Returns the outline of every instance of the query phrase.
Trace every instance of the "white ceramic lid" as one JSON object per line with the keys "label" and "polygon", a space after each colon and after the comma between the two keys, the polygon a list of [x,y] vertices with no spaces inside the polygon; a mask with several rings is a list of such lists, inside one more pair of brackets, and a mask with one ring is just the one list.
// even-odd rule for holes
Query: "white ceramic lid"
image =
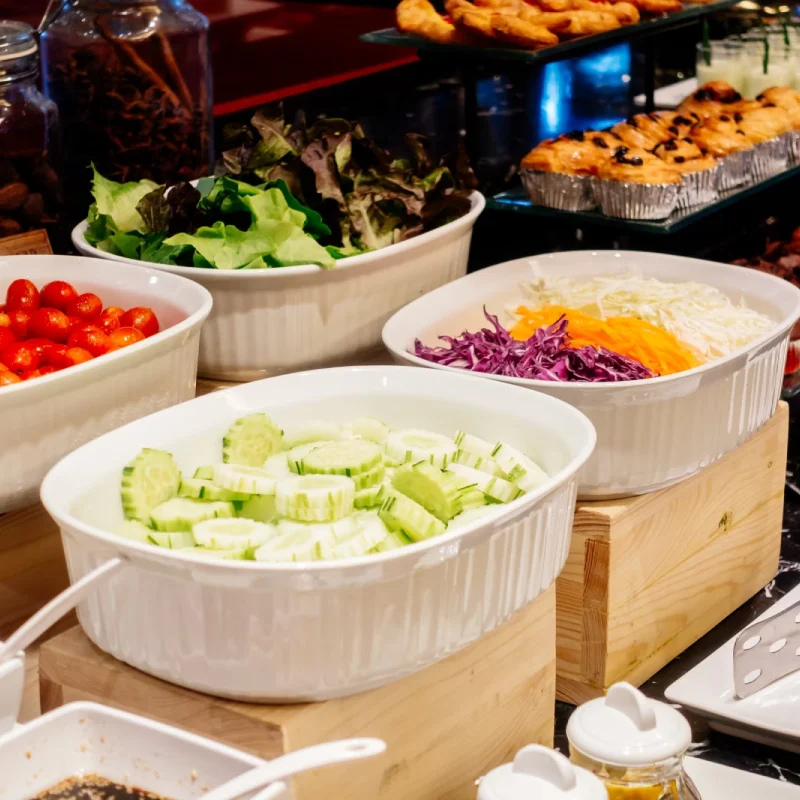
{"label": "white ceramic lid", "polygon": [[589,772],[570,763],[568,759],[559,753],[539,745],[529,745],[518,752],[513,763],[505,764],[493,770],[480,780],[477,800],[546,800],[609,800],[603,783]]}
{"label": "white ceramic lid", "polygon": [[567,728],[567,736],[571,746],[590,758],[603,763],[628,767],[640,767],[654,764],[682,754],[691,743],[691,730],[687,721],[677,710],[662,702],[651,700],[630,684],[618,683],[610,688],[606,697],[593,700],[578,707],[570,717]]}

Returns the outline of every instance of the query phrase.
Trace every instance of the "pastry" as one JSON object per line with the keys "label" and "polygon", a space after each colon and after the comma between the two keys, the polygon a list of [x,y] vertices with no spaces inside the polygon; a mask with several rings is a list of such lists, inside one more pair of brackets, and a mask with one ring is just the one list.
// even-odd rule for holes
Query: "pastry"
{"label": "pastry", "polygon": [[684,113],[693,112],[701,118],[705,118],[719,114],[729,107],[742,101],[742,96],[729,84],[723,81],[713,81],[705,84],[684,100],[679,107],[679,111]]}
{"label": "pastry", "polygon": [[680,173],[685,174],[715,168],[718,164],[717,160],[710,156],[699,147],[690,136],[668,140],[659,144],[653,150],[654,155],[677,169]]}
{"label": "pastry", "polygon": [[651,118],[655,118],[659,124],[675,137],[681,137],[689,135],[692,127],[700,121],[700,117],[696,113],[692,112],[683,113],[679,111],[664,111],[651,114]]}
{"label": "pastry", "polygon": [[681,173],[672,165],[668,164],[644,150],[625,146],[621,146],[614,151],[609,159],[600,166],[598,177],[605,180],[652,185],[681,184]]}
{"label": "pastry", "polygon": [[679,0],[633,0],[633,4],[641,11],[653,14],[659,14],[678,11],[683,8],[683,3]]}
{"label": "pastry", "polygon": [[758,105],[757,107],[734,114],[734,119],[738,124],[739,128],[744,131],[749,140],[755,144],[772,140],[792,130],[792,125],[790,117],[787,111],[775,105]]}
{"label": "pastry", "polygon": [[430,40],[442,43],[450,43],[462,41],[463,37],[454,25],[445,20],[428,0],[401,0],[396,10],[396,22],[399,30],[408,33],[418,35]]}
{"label": "pastry", "polygon": [[800,93],[791,88],[785,87],[774,87],[766,90],[757,96],[756,100],[766,105],[771,104],[783,109],[787,112],[791,121],[793,130],[800,130]]}
{"label": "pastry", "polygon": [[526,48],[535,49],[559,43],[558,36],[546,27],[540,24],[527,21],[517,16],[502,14],[492,14],[490,18],[491,30],[495,37]]}
{"label": "pastry", "polygon": [[722,115],[718,117],[712,117],[697,125],[692,130],[691,137],[697,145],[711,155],[718,158],[752,148],[752,144],[745,133],[740,129],[735,121],[728,115]]}
{"label": "pastry", "polygon": [[574,132],[554,139],[543,141],[522,159],[522,168],[546,172],[554,172],[572,175],[596,175],[602,163],[607,160],[613,152],[605,138],[611,134]]}
{"label": "pastry", "polygon": [[659,124],[658,119],[655,115],[641,114],[631,117],[615,126],[610,130],[629,146],[647,150],[651,150],[658,144],[672,137],[672,134]]}

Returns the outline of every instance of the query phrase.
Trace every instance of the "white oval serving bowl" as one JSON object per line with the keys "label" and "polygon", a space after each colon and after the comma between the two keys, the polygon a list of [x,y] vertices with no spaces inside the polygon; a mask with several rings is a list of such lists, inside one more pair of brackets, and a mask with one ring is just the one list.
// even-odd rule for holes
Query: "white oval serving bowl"
{"label": "white oval serving bowl", "polygon": [[[363,691],[412,673],[456,651],[502,623],[552,585],[568,554],[578,472],[594,447],[595,432],[580,412],[548,396],[472,377],[390,366],[321,370],[282,376],[214,393],[125,426],[90,443],[66,457],[46,476],[41,499],[60,527],[71,580],[76,581],[107,558],[122,553],[131,563],[102,584],[79,609],[79,620],[90,639],[104,651],[158,678],[214,695],[250,701],[292,702],[328,699]],[[144,446],[168,449],[184,471],[219,458],[221,438],[236,417],[263,410],[281,425],[322,418],[343,421],[370,414],[398,427],[422,427],[451,435],[459,428],[484,437],[507,440],[536,457],[552,477],[543,486],[500,509],[497,515],[397,551],[335,562],[287,563],[216,561],[140,544],[111,535],[122,519],[119,491],[120,471]]]}
{"label": "white oval serving bowl", "polygon": [[194,397],[197,359],[201,327],[212,309],[211,295],[202,287],[183,278],[138,265],[111,269],[107,263],[81,257],[30,255],[0,257],[0,297],[4,298],[8,285],[17,278],[29,278],[39,287],[52,280],[64,280],[74,285],[80,293],[95,292],[106,306],[150,306],[159,318],[161,332],[139,343],[65,370],[0,389],[0,513],[36,501],[42,477],[60,458],[82,444],[125,423]]}
{"label": "white oval serving bowl", "polygon": [[[331,271],[313,265],[257,270],[221,270],[151,264],[147,266],[192,279],[209,289],[215,305],[202,334],[198,370],[200,377],[240,381],[251,380],[287,372],[362,360],[365,355],[380,347],[382,326],[395,311],[422,295],[466,274],[473,226],[485,206],[484,196],[474,191],[470,213],[439,228],[382,249],[341,260]],[[79,253],[132,265],[146,263],[103,252],[87,243],[84,236],[88,224],[84,221],[73,230],[72,240]]]}
{"label": "white oval serving bowl", "polygon": [[775,320],[775,329],[733,354],[681,373],[647,380],[615,383],[563,383],[480,374],[481,378],[510,383],[546,393],[578,408],[594,423],[598,438],[596,450],[580,475],[579,497],[586,499],[611,498],[645,493],[676,483],[732,451],[773,415],[780,395],[789,334],[800,313],[800,292],[789,283],[754,270],[683,257],[632,251],[575,251],[518,259],[478,271],[411,303],[392,317],[383,330],[383,340],[396,362],[459,373],[466,370],[434,364],[409,353],[417,338],[427,345],[436,344],[439,334],[455,335],[489,325],[481,308],[504,319],[504,309],[511,303],[524,301],[518,284],[544,275],[584,276],[635,271],[667,282],[696,281],[716,286],[735,302],[741,301]]}

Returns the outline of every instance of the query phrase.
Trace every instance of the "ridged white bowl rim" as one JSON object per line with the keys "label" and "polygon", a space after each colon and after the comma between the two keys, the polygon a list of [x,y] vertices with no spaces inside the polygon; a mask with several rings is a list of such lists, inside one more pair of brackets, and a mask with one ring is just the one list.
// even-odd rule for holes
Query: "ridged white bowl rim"
{"label": "ridged white bowl rim", "polygon": [[273,280],[281,278],[316,276],[322,281],[332,274],[341,274],[358,267],[365,266],[379,267],[384,266],[388,256],[401,256],[417,249],[425,248],[448,234],[472,227],[486,205],[484,196],[476,191],[470,194],[471,208],[467,214],[451,222],[407,240],[373,251],[339,260],[332,270],[326,270],[314,264],[256,270],[227,270],[155,264],[104,252],[84,240],[89,221],[85,220],[77,224],[72,232],[72,242],[79,251],[92,257],[133,265],[143,265],[190,278],[217,277],[222,281],[251,282],[258,279]]}
{"label": "ridged white bowl rim", "polygon": [[[542,499],[564,487],[588,460],[596,444],[596,433],[593,425],[584,414],[561,400],[539,393],[538,401],[551,410],[546,417],[565,416],[581,432],[582,446],[566,465],[539,487],[505,506],[502,512],[487,520],[480,518],[473,523],[424,541],[379,554],[326,562],[281,563],[223,560],[217,561],[150,546],[116,536],[79,520],[71,513],[70,504],[74,498],[63,490],[62,476],[80,469],[80,463],[90,457],[101,441],[124,431],[139,428],[144,432],[154,417],[183,414],[203,414],[203,406],[217,404],[220,396],[230,396],[263,384],[265,396],[280,394],[280,384],[309,379],[312,375],[319,379],[319,396],[324,398],[326,382],[357,373],[407,375],[410,380],[422,370],[400,366],[366,366],[304,371],[270,378],[206,395],[129,423],[82,446],[65,457],[48,472],[41,486],[41,500],[47,511],[61,527],[69,527],[122,553],[133,552],[140,558],[178,568],[189,566],[203,568],[203,572],[224,573],[247,571],[263,574],[285,575],[334,573],[355,579],[375,576],[384,569],[400,575],[453,558],[462,550],[478,546],[481,541],[508,523],[526,517]],[[528,398],[519,388],[488,383],[472,375],[447,375],[442,377],[452,388],[452,397],[484,395],[492,401],[488,408],[501,409],[505,407],[525,408]]]}
{"label": "ridged white bowl rim", "polygon": [[[3,412],[3,398],[19,399],[25,392],[25,400],[34,400],[49,392],[52,386],[53,394],[59,389],[67,390],[77,383],[89,384],[97,372],[157,346],[168,339],[177,337],[189,331],[208,317],[214,302],[209,291],[199,284],[178,276],[166,275],[161,271],[148,268],[140,263],[131,261],[131,266],[121,265],[123,272],[111,271],[97,259],[79,256],[45,255],[21,255],[17,256],[0,256],[0,282],[7,277],[14,279],[22,277],[36,278],[36,267],[56,266],[55,262],[65,262],[56,267],[64,273],[62,279],[74,284],[86,279],[98,284],[105,282],[110,286],[118,282],[117,278],[124,275],[149,276],[157,280],[162,286],[178,288],[192,297],[197,308],[183,320],[142,341],[87,362],[28,381],[3,387],[0,391],[0,417]],[[154,301],[165,302],[179,308],[178,303],[168,295],[152,292]]]}
{"label": "ridged white bowl rim", "polygon": [[[661,275],[662,270],[648,269],[647,262],[655,254],[642,251],[569,251],[549,255],[533,256],[504,262],[464,276],[413,301],[393,315],[384,326],[382,337],[384,345],[397,358],[411,365],[436,369],[452,373],[466,373],[497,381],[533,389],[558,387],[559,391],[577,391],[601,394],[641,388],[653,388],[692,380],[698,375],[724,370],[728,364],[759,349],[788,333],[800,317],[800,290],[788,281],[751,268],[659,253],[657,258],[683,262],[694,262],[697,266],[697,274],[693,281],[716,287],[712,272],[727,273],[737,270],[747,270],[754,284],[761,283],[765,286],[779,284],[794,301],[792,310],[775,323],[775,327],[750,343],[721,358],[715,359],[692,369],[659,377],[616,382],[557,382],[473,372],[462,368],[438,364],[421,358],[405,349],[408,339],[417,337],[410,331],[421,331],[430,326],[434,320],[423,311],[427,305],[460,285],[486,280],[491,273],[496,279],[492,285],[492,293],[499,294],[513,283],[505,277],[505,272],[513,272],[518,265],[537,259],[554,262],[565,261],[558,277],[570,276],[569,263],[570,258],[593,256],[637,257],[642,261],[635,270],[646,276]],[[599,265],[593,272],[581,271],[580,276],[591,274],[602,275],[609,271],[605,265]],[[460,308],[474,307],[476,299],[469,299]],[[443,334],[458,335],[460,331],[442,331]],[[755,298],[754,292],[741,291]],[[518,285],[519,280],[514,278],[513,285]]]}

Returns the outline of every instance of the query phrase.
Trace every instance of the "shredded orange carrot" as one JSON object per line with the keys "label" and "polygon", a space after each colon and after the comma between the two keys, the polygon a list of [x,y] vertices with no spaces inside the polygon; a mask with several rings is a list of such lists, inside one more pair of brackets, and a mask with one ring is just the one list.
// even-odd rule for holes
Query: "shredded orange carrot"
{"label": "shredded orange carrot", "polygon": [[517,309],[520,319],[509,332],[515,340],[526,340],[539,328],[551,325],[562,316],[566,316],[571,347],[591,346],[601,347],[637,360],[658,375],[668,375],[698,366],[702,361],[692,349],[666,330],[643,320],[632,317],[610,317],[604,320],[593,317],[579,311],[559,306],[549,306],[536,310],[521,306]]}

